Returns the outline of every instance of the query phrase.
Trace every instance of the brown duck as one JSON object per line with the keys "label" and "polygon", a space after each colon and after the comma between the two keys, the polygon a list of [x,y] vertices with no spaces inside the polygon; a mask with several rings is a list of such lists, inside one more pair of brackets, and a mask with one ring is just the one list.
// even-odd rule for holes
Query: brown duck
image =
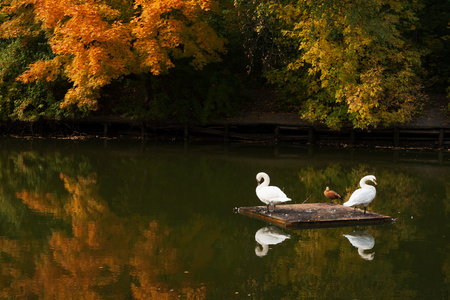
{"label": "brown duck", "polygon": [[341,195],[334,191],[329,189],[329,187],[327,186],[324,192],[324,194],[329,200],[330,198],[330,202],[333,203],[333,200],[336,199],[340,199],[342,198]]}

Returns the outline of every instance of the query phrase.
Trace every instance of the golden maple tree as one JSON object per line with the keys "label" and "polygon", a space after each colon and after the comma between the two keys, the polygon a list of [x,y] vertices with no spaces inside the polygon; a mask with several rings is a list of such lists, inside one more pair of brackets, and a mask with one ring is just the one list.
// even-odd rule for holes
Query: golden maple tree
{"label": "golden maple tree", "polygon": [[128,1],[124,0],[110,1],[86,0],[5,0],[0,7],[2,13],[9,17],[0,26],[0,38],[8,38],[19,37],[23,39],[45,33],[55,57],[51,59],[37,61],[29,66],[28,70],[17,78],[24,83],[35,81],[52,81],[61,76],[65,76],[72,84],[61,104],[62,108],[74,105],[86,110],[96,110],[101,87],[122,76],[133,73],[150,73],[157,75],[173,67],[175,58],[191,58],[191,64],[197,68],[201,68],[210,61],[220,60],[219,54],[224,51],[225,40],[217,35],[206,21],[209,12],[216,8],[216,3],[212,0],[171,0],[167,1],[151,0]]}

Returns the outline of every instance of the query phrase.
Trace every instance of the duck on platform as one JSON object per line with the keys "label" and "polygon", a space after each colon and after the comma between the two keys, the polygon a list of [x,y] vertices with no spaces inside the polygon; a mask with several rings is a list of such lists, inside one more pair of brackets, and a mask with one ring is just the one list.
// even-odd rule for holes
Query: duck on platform
{"label": "duck on platform", "polygon": [[374,175],[367,175],[362,178],[359,183],[361,188],[358,189],[353,192],[348,201],[343,204],[343,205],[348,207],[352,206],[356,207],[362,205],[364,206],[364,214],[366,214],[366,210],[368,205],[372,202],[376,195],[376,189],[374,186],[366,184],[367,181],[372,181],[376,186],[377,184],[376,179]]}
{"label": "duck on platform", "polygon": [[287,196],[282,190],[275,186],[269,186],[270,182],[270,178],[267,174],[263,172],[259,172],[256,176],[256,178],[258,185],[256,188],[256,193],[258,197],[261,201],[267,205],[267,211],[269,211],[269,207],[272,206],[274,211],[276,205],[287,202],[292,200]]}
{"label": "duck on platform", "polygon": [[327,186],[324,192],[324,194],[330,201],[330,203],[333,203],[333,200],[336,199],[340,199],[342,198],[340,194],[332,190],[330,190],[328,186]]}

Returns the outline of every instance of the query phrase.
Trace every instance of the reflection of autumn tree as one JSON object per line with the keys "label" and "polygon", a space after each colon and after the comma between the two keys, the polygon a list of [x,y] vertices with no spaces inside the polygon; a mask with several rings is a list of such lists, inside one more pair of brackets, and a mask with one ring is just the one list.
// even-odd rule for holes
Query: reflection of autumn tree
{"label": "reflection of autumn tree", "polygon": [[[35,234],[26,231],[22,220],[18,219],[20,238],[4,237],[0,245],[0,255],[13,258],[7,262],[0,260],[1,291],[1,297],[8,298],[42,296],[66,299],[68,296],[79,299],[99,298],[112,293],[115,297],[144,299],[149,295],[161,299],[181,296],[191,299],[202,299],[206,297],[206,288],[202,279],[191,275],[208,267],[214,256],[213,245],[220,237],[220,233],[211,224],[216,223],[214,219],[187,218],[188,224],[176,229],[158,221],[149,221],[139,216],[122,218],[113,213],[107,203],[99,195],[97,174],[90,172],[93,165],[83,157],[77,157],[75,165],[73,157],[56,153],[45,156],[33,151],[10,153],[8,159],[0,159],[2,170],[0,178],[6,179],[4,186],[8,189],[6,197],[12,198],[21,210],[15,213],[19,216],[25,213],[40,219],[45,229],[36,230]],[[120,197],[112,200],[122,204],[131,200]],[[189,246],[184,249],[174,245],[195,245],[195,251]],[[8,216],[13,214],[3,204],[2,208]],[[59,177],[61,181],[53,180]]]}
{"label": "reflection of autumn tree", "polygon": [[[219,167],[216,161],[205,155],[194,156],[151,155],[152,159],[125,158],[111,165],[109,157],[104,164],[77,157],[56,155],[42,156],[31,151],[0,158],[0,212],[9,218],[0,224],[0,298],[10,299],[25,298],[101,298],[174,299],[218,299],[236,297],[299,299],[314,299],[359,298],[363,299],[396,298],[399,287],[404,298],[420,298],[418,285],[425,283],[448,284],[450,276],[449,250],[446,244],[446,223],[428,220],[448,217],[448,202],[441,201],[441,196],[448,194],[448,176],[443,168],[431,169],[425,174],[425,167],[413,169],[403,165],[339,164],[318,163],[312,167],[269,170],[274,184],[284,188],[298,204],[311,194],[310,202],[326,202],[322,189],[328,184],[346,196],[357,187],[360,176],[373,172],[379,181],[377,197],[370,209],[400,219],[395,225],[372,226],[365,228],[375,239],[375,257],[372,263],[361,259],[356,249],[341,235],[352,232],[353,228],[316,229],[292,231],[290,240],[270,250],[268,256],[262,259],[254,255],[254,234],[260,227],[258,221],[231,214],[231,207],[240,195],[248,205],[258,205],[259,201],[254,193],[254,173],[245,162],[236,167],[229,159]],[[179,189],[201,200],[199,207],[180,197]],[[200,190],[190,186],[187,174],[203,184]],[[414,263],[426,261],[427,274]],[[235,194],[217,192],[231,188]],[[430,184],[432,193],[440,196],[435,199],[429,196]],[[361,275],[361,280],[354,279],[354,274]],[[147,218],[148,213],[158,218]]]}
{"label": "reflection of autumn tree", "polygon": [[[63,299],[69,297],[76,299],[93,299],[100,298],[104,291],[112,292],[114,297],[125,298],[127,293],[132,293],[134,298],[141,299],[155,298],[160,299],[167,299],[177,295],[185,295],[192,299],[201,299],[205,297],[206,290],[205,286],[195,287],[196,284],[190,281],[184,281],[177,287],[169,287],[162,278],[184,272],[179,269],[179,254],[176,248],[165,246],[170,230],[160,226],[157,221],[151,221],[149,227],[137,224],[129,224],[112,213],[105,202],[98,195],[97,175],[93,174],[83,177],[74,178],[64,174],[59,174],[69,195],[63,202],[50,193],[23,190],[16,195],[31,209],[41,213],[50,214],[71,224],[71,233],[61,230],[54,230],[48,242],[49,250],[34,260],[36,272],[33,278],[21,279],[14,275],[20,274],[20,266],[11,272],[12,282],[20,284],[21,288],[10,286],[3,295],[7,297],[17,297],[19,290],[28,295],[44,295],[51,298]],[[26,257],[20,250],[16,250],[18,257]],[[4,241],[4,246],[8,242],[12,245],[8,247],[15,249],[12,241]],[[130,226],[136,229],[130,231]],[[2,248],[3,253],[7,250]]]}
{"label": "reflection of autumn tree", "polygon": [[[207,299],[207,287],[202,283],[196,283],[200,281],[193,274],[201,274],[203,270],[213,268],[218,262],[213,260],[218,255],[216,246],[225,236],[221,230],[210,224],[217,224],[217,219],[196,215],[188,222],[183,224],[180,228],[164,229],[156,222],[151,222],[148,230],[143,231],[134,247],[131,263],[133,267],[133,275],[139,282],[133,285],[133,293],[137,299],[170,299],[179,294],[188,299]],[[162,277],[173,283],[170,287],[157,281]],[[226,266],[231,267],[225,256],[221,260]],[[172,245],[180,245],[176,249]],[[155,254],[149,257],[149,253]]]}
{"label": "reflection of autumn tree", "polygon": [[[165,246],[163,241],[168,239],[169,234],[169,230],[159,228],[158,223],[154,221],[150,223],[149,229],[144,231],[135,246],[133,256],[130,263],[133,267],[133,277],[137,278],[137,283],[132,284],[133,295],[138,299],[169,299],[174,298],[178,293],[162,282],[158,282],[158,278],[162,276],[173,276],[177,274],[184,274],[177,258],[179,254],[176,248]],[[188,299],[204,299],[206,296],[206,289],[204,285],[197,288],[192,287],[188,280],[182,280],[178,289],[180,294],[187,296]],[[189,273],[186,271],[185,277],[189,277]]]}
{"label": "reflection of autumn tree", "polygon": [[[41,283],[33,288],[33,294],[50,296],[57,298],[64,298],[68,295],[75,298],[88,299],[98,298],[97,289],[104,288],[118,281],[119,277],[123,271],[122,267],[126,261],[126,251],[123,247],[119,247],[122,243],[129,244],[130,240],[123,226],[116,217],[109,212],[105,203],[97,195],[96,175],[92,174],[86,177],[79,177],[75,179],[61,173],[61,178],[69,195],[65,205],[55,199],[53,194],[25,191],[18,193],[18,197],[33,210],[43,213],[50,213],[57,217],[71,222],[72,233],[68,234],[64,231],[54,231],[49,241],[50,253],[46,254],[36,262],[36,279]],[[120,291],[116,291],[119,295]]]}
{"label": "reflection of autumn tree", "polygon": [[59,201],[57,201],[56,196],[50,193],[41,193],[34,191],[30,191],[24,190],[17,193],[17,198],[22,199],[23,203],[27,205],[31,209],[35,211],[48,213],[52,214],[56,216],[62,216],[62,207]]}
{"label": "reflection of autumn tree", "polygon": [[[277,256],[271,271],[265,273],[263,281],[266,283],[264,287],[266,293],[278,290],[285,290],[284,299],[343,299],[347,298],[356,299],[378,299],[379,295],[376,291],[372,294],[366,292],[375,291],[381,286],[383,287],[383,294],[386,299],[393,299],[397,297],[397,284],[405,279],[393,271],[394,267],[389,260],[377,259],[377,255],[381,256],[384,248],[395,247],[395,244],[375,246],[376,255],[375,257],[376,263],[360,259],[356,249],[341,234],[351,232],[351,228],[338,228],[336,229],[325,229],[303,230],[292,232],[292,240],[298,240],[292,249],[293,253]],[[414,290],[405,288],[402,292],[402,297],[408,298],[415,297]],[[370,232],[378,243],[382,239],[379,232],[373,227]],[[359,278],[353,278],[354,274],[358,274]]]}
{"label": "reflection of autumn tree", "polygon": [[37,243],[31,243],[27,245],[23,245],[19,241],[8,239],[4,237],[0,237],[0,244],[1,257],[0,264],[0,299],[8,299],[25,297],[31,294],[36,284],[30,279],[29,274],[30,269],[29,265],[33,260],[40,259],[32,253],[31,255],[22,255],[30,249],[37,249]]}

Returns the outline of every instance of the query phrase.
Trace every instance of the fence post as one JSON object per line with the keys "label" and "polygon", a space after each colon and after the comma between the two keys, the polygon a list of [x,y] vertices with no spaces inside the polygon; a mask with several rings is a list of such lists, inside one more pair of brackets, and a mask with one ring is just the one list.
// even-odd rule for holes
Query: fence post
{"label": "fence post", "polygon": [[445,129],[441,128],[439,134],[439,138],[438,143],[439,147],[442,147],[443,146],[444,136],[444,130]]}
{"label": "fence post", "polygon": [[399,146],[399,129],[400,128],[396,127],[394,129],[394,146],[397,147]]}
{"label": "fence post", "polygon": [[277,141],[279,138],[279,125],[276,125],[274,131],[274,136]]}
{"label": "fence post", "polygon": [[353,127],[351,128],[350,137],[350,145],[353,146],[354,146],[355,142],[355,131]]}
{"label": "fence post", "polygon": [[107,137],[108,133],[108,123],[104,123],[103,126],[103,136],[106,137]]}
{"label": "fence post", "polygon": [[308,134],[308,143],[311,144],[313,143],[314,139],[314,132],[312,127],[309,127]]}
{"label": "fence post", "polygon": [[227,142],[228,142],[229,138],[228,136],[229,134],[229,125],[227,124],[225,125],[224,134],[224,141]]}

